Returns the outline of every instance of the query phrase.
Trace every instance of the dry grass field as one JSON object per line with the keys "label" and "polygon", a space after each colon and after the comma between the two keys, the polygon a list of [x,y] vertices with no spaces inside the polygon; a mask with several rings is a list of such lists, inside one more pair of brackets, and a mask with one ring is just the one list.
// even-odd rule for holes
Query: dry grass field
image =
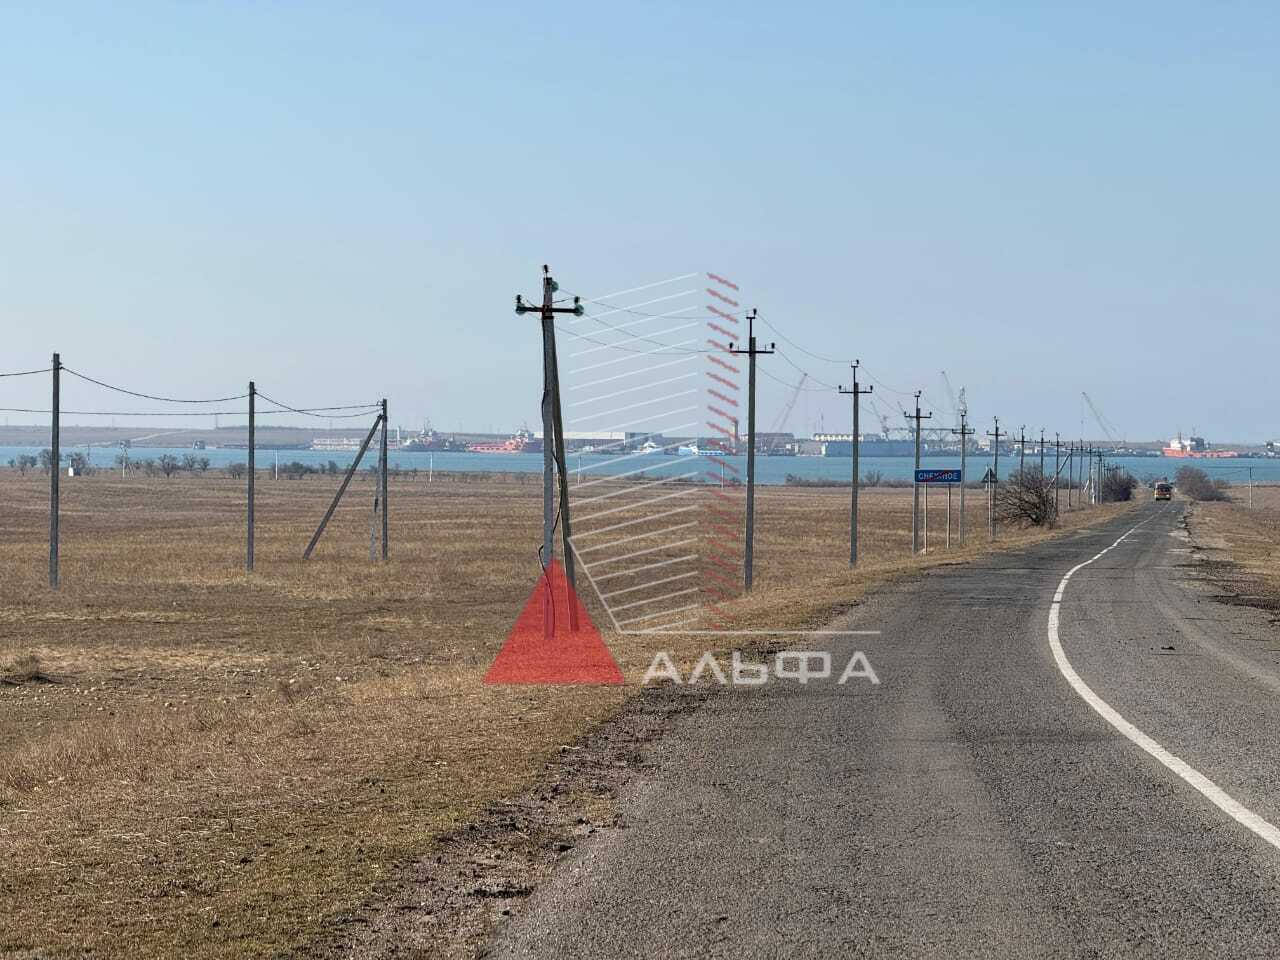
{"label": "dry grass field", "polygon": [[1280,610],[1280,486],[1254,486],[1252,509],[1248,505],[1248,491],[1238,485],[1230,489],[1231,501],[1199,503],[1193,507],[1192,529],[1199,540],[1216,547],[1214,554],[1229,561],[1229,568],[1221,571],[1219,577],[1238,581],[1239,591],[1245,595],[1256,594],[1270,604],[1267,609]]}
{"label": "dry grass field", "polygon": [[[336,484],[327,477],[259,482],[257,571],[243,573],[243,486],[221,476],[123,480],[104,474],[64,482],[62,590],[47,590],[47,477],[0,475],[0,864],[0,952],[137,957],[253,957],[278,955],[315,940],[333,918],[355,912],[395,878],[398,865],[429,852],[435,839],[457,829],[486,804],[532,785],[544,759],[617,711],[635,689],[656,648],[653,638],[605,635],[629,682],[625,687],[486,687],[481,679],[536,581],[541,506],[537,481],[398,478],[392,484],[391,561],[369,562],[370,481],[358,480],[310,563],[300,553]],[[910,490],[870,490],[863,495],[862,566],[847,570],[847,490],[768,488],[760,491],[756,593],[730,603],[742,624],[814,626],[885,577],[964,556],[959,550],[909,558]],[[985,509],[980,493],[971,499],[969,556],[988,549],[982,526]],[[1070,514],[1064,525],[1088,523],[1118,506]],[[664,638],[661,646],[692,656],[695,640]],[[1024,542],[1045,534],[1009,531],[1002,544]]]}

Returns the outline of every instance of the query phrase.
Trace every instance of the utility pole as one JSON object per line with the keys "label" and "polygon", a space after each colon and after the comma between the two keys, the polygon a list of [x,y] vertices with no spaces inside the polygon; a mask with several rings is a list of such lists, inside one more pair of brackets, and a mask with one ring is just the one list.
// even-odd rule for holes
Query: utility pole
{"label": "utility pole", "polygon": [[62,367],[59,353],[53,352],[52,357],[51,450],[52,457],[50,491],[49,562],[49,584],[51,589],[58,590],[60,583],[59,558],[60,482],[60,374]]}
{"label": "utility pole", "polygon": [[[554,557],[554,532],[556,516],[553,506],[553,470],[559,474],[559,512],[566,578],[571,591],[575,589],[575,573],[571,542],[569,490],[565,460],[554,321],[557,314],[584,315],[579,296],[573,297],[573,307],[555,307],[553,298],[559,287],[549,273],[549,266],[543,265],[543,300],[540,308],[525,303],[519,294],[516,298],[516,314],[535,312],[540,314],[543,342],[544,387],[542,401],[544,460],[544,534],[541,560],[544,570]],[[571,629],[576,630],[576,605],[571,599],[568,604]],[[548,639],[553,633],[554,626],[550,615],[544,620]]]}
{"label": "utility pole", "polygon": [[1040,459],[1040,469],[1041,477],[1044,477],[1045,459],[1045,428],[1042,427],[1040,433],[1040,441],[1039,445]]}
{"label": "utility pole", "polygon": [[[960,429],[953,429],[951,433],[959,435],[961,447],[961,475],[958,531],[959,537],[959,545],[963,548],[965,541],[965,485],[967,480],[966,467],[966,459],[968,438],[976,433],[974,429],[967,426],[967,406],[962,406],[960,410]],[[948,534],[950,528],[948,523]]]}
{"label": "utility pole", "polygon": [[771,342],[769,349],[757,349],[756,342],[753,332],[753,323],[758,311],[753,307],[748,314],[748,350],[734,349],[733,343],[729,343],[730,353],[749,356],[748,433],[745,548],[744,567],[744,588],[747,593],[752,589],[753,571],[754,524],[755,421],[756,413],[756,374],[757,356],[774,353],[775,344]]}
{"label": "utility pole", "polygon": [[1025,424],[1020,428],[1019,451],[1020,449],[1019,462],[1019,474],[1023,474],[1025,461],[1025,445],[1026,441],[1025,434]]}
{"label": "utility pole", "polygon": [[1075,466],[1074,455],[1074,442],[1069,444],[1067,471],[1068,469],[1068,510],[1072,511]]}
{"label": "utility pole", "polygon": [[1055,468],[1054,491],[1054,515],[1056,520],[1059,512],[1060,498],[1060,485],[1058,479],[1061,468],[1060,451],[1060,437],[1059,433],[1055,432]]}
{"label": "utility pole", "polygon": [[1093,466],[1093,455],[1092,448],[1085,448],[1081,440],[1081,503],[1085,506],[1091,505],[1093,496],[1092,474]]}
{"label": "utility pole", "polygon": [[1086,490],[1086,451],[1083,445],[1083,440],[1078,440],[1076,447],[1076,456],[1077,462],[1076,467],[1078,491],[1076,495],[1076,508],[1082,508],[1087,505]]}
{"label": "utility pole", "polygon": [[[920,401],[922,391],[916,390],[915,395],[915,407],[914,414],[903,414],[910,421],[914,421],[914,465],[915,471],[919,471],[921,464],[921,420],[932,418],[933,414],[922,415]],[[920,485],[913,474],[912,549],[913,554],[920,552]]]}
{"label": "utility pole", "polygon": [[246,571],[253,572],[254,566],[255,486],[255,412],[256,386],[254,381],[250,381],[248,393],[248,439],[247,462],[247,516]]}
{"label": "utility pole", "polygon": [[381,412],[382,422],[380,442],[381,470],[381,559],[386,562],[389,553],[388,542],[389,523],[388,518],[388,480],[389,474],[388,451],[388,402],[384,397],[381,402]]}
{"label": "utility pole", "polygon": [[996,503],[999,481],[999,457],[1001,432],[999,428],[999,416],[993,418],[995,426],[994,433],[988,431],[987,435],[993,438],[994,461],[993,474],[993,481],[990,486],[989,515],[990,537],[994,542],[996,535]]}
{"label": "utility pole", "polygon": [[858,386],[857,373],[860,361],[856,360],[851,363],[852,387],[846,390],[843,386],[838,386],[838,393],[850,395],[852,400],[852,444],[850,538],[850,567],[855,566],[857,561],[857,524],[858,514],[860,433],[859,410],[859,395],[870,394],[874,391],[874,386],[870,386],[864,390]]}

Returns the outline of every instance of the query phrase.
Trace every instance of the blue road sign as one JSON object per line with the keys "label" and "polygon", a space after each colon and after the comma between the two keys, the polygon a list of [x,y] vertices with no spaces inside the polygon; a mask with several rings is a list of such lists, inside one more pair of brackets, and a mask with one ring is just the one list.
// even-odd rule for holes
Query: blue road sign
{"label": "blue road sign", "polygon": [[915,482],[920,483],[930,483],[957,484],[961,482],[961,471],[957,469],[917,469],[915,473]]}

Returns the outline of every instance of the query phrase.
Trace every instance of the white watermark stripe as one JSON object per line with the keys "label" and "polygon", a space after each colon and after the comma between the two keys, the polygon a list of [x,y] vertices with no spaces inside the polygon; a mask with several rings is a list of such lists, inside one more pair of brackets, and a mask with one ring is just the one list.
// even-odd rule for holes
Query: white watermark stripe
{"label": "white watermark stripe", "polygon": [[[696,288],[683,291],[622,307],[615,307],[600,313],[584,314],[584,316],[571,319],[569,323],[578,323],[588,319],[595,319],[633,310],[638,307],[648,306],[697,293]],[[684,309],[690,309],[692,306]]]}
{"label": "white watermark stripe", "polygon": [[694,553],[665,561],[648,564],[594,578],[596,582],[625,576],[645,570],[661,568],[679,563],[698,559],[698,554]]}
{"label": "white watermark stripe", "polygon": [[652,588],[656,586],[680,580],[699,575],[700,571],[695,570],[639,585],[605,593],[600,595],[602,602],[607,598]]}
{"label": "white watermark stripe", "polygon": [[654,547],[596,561],[583,566],[592,568],[662,551],[684,546],[697,542],[697,536],[667,543]]}
{"label": "white watermark stripe", "polygon": [[569,384],[564,388],[570,391],[583,389],[631,377],[687,362],[691,359],[692,357],[684,357],[674,360],[639,368],[626,372],[575,385]]}
{"label": "white watermark stripe", "polygon": [[642,501],[637,503],[620,506],[598,511],[580,518],[577,522],[583,523],[617,513],[643,509],[656,503],[662,502],[697,493],[704,492],[702,487],[698,486]]}
{"label": "white watermark stripe", "polygon": [[[575,485],[574,490],[575,495],[582,488],[621,479],[638,474],[642,474],[654,468],[650,465],[633,470],[603,476],[597,479]],[[700,459],[698,455],[689,455],[670,460],[664,460],[661,466],[667,467]],[[587,467],[577,472],[584,473],[591,468]],[[671,446],[677,446],[683,444],[672,444]]]}
{"label": "white watermark stripe", "polygon": [[571,541],[577,550],[577,539],[592,536],[642,523],[649,522],[682,513],[686,513],[698,509],[698,506],[685,506],[660,513],[655,515],[622,522],[587,531],[575,532]]}
{"label": "white watermark stripe", "polygon": [[566,405],[568,408],[585,404],[598,402],[606,399],[610,399],[630,393],[692,378],[698,376],[695,371],[677,376],[645,383],[586,399],[575,401]]}
{"label": "white watermark stripe", "polygon": [[570,539],[577,555],[609,548],[637,540],[659,536],[685,529],[698,526],[698,521],[690,521],[656,531],[651,531],[622,538],[606,543],[584,548],[578,547],[576,534]]}
{"label": "white watermark stripe", "polygon": [[683,481],[700,475],[700,471],[692,471],[658,479],[632,483],[611,492],[575,501],[579,506],[632,495],[640,494],[653,487]]}

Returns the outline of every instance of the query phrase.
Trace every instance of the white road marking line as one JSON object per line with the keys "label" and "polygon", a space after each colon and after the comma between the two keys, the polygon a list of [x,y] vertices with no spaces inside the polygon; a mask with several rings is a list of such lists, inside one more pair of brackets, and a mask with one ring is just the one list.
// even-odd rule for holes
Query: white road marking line
{"label": "white road marking line", "polygon": [[1140,527],[1156,517],[1151,517],[1134,526],[1111,545],[1091,558],[1069,570],[1059,583],[1050,608],[1047,627],[1049,644],[1060,672],[1078,695],[1119,732],[1186,782],[1226,814],[1276,848],[1280,850],[1280,829],[1234,799],[1208,778],[1166,749],[1128,721],[1095,693],[1079,676],[1068,661],[1059,638],[1060,609],[1067,584],[1075,573],[1096,561],[1123,542]]}

